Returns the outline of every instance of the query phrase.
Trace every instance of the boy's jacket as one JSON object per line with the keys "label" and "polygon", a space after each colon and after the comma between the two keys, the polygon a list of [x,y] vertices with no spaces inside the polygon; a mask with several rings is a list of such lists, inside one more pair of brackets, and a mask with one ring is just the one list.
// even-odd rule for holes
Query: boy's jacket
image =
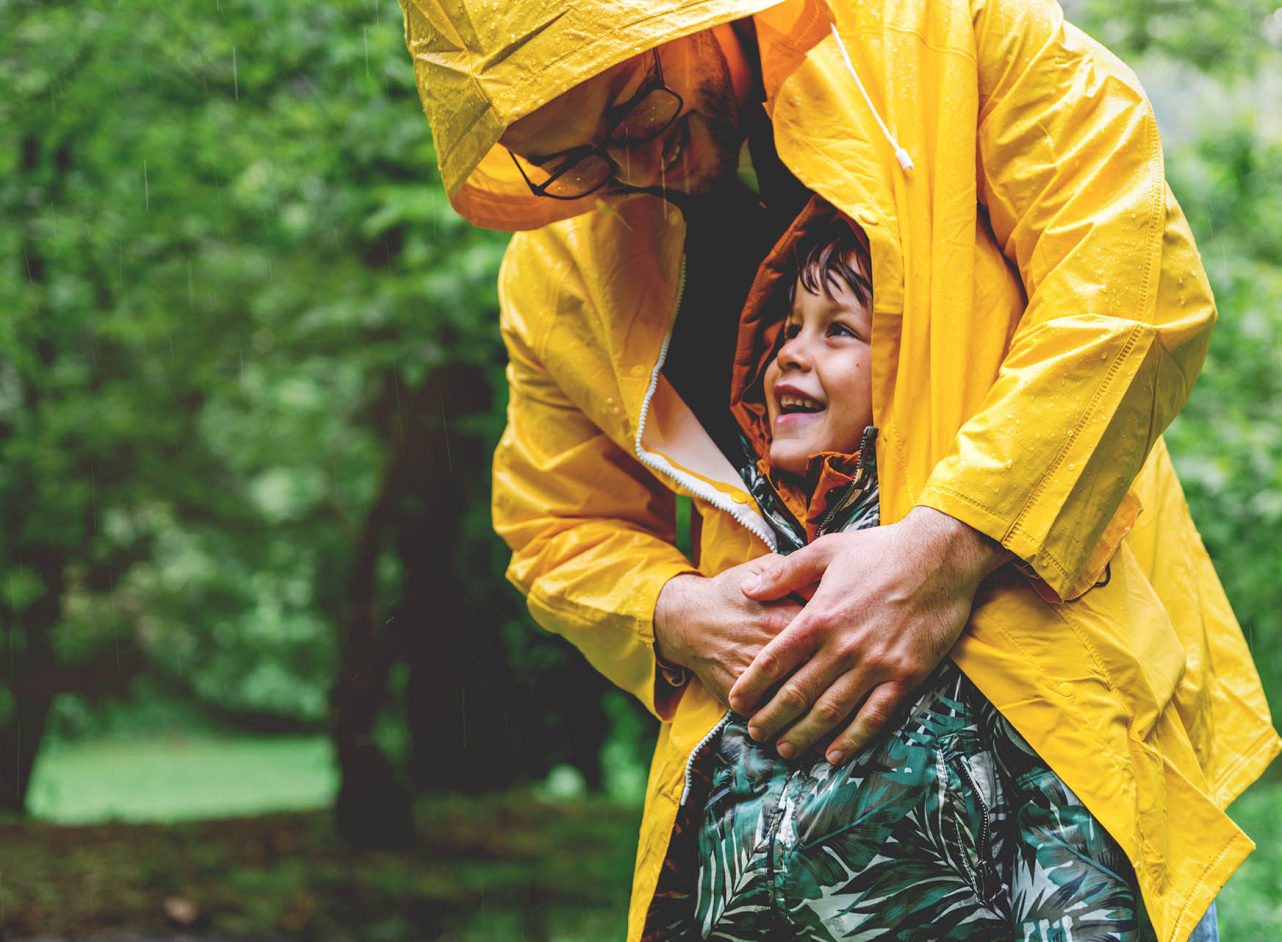
{"label": "boy's jacket", "polygon": [[[1202,362],[1215,313],[1209,288],[1185,220],[1165,183],[1155,118],[1132,72],[1064,19],[1052,0],[837,0],[830,9],[812,0],[544,0],[510,5],[477,0],[401,0],[416,76],[453,206],[476,224],[517,231],[500,272],[502,329],[509,355],[509,424],[494,459],[494,526],[514,550],[509,576],[527,595],[535,620],[572,641],[601,672],[642,699],[664,722],[650,771],[627,936],[639,940],[680,801],[688,757],[725,710],[696,681],[676,693],[657,683],[651,615],[661,586],[679,572],[715,573],[767,551],[773,538],[749,493],[659,371],[682,288],[684,223],[674,207],[642,196],[603,212],[592,199],[563,202],[532,197],[497,140],[504,127],[582,80],[661,42],[752,14],[778,154],[802,182],[859,223],[870,239],[874,292],[872,372],[882,523],[893,524],[919,503],[944,511],[998,540],[1024,562],[1027,573],[1006,566],[985,583],[953,658],[1116,838],[1132,862],[1160,939],[1182,941],[1252,845],[1223,811],[1280,748],[1249,652],[1198,536],[1159,434],[1185,402]],[[698,520],[694,564],[674,547],[674,494],[692,495]],[[903,170],[875,117],[874,108],[915,164]],[[869,97],[855,83],[829,26],[833,24]]]}

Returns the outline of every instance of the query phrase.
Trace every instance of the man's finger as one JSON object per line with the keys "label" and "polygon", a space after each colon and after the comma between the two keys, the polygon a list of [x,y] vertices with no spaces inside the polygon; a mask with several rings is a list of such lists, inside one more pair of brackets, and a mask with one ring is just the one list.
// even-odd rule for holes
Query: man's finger
{"label": "man's finger", "polygon": [[796,620],[762,648],[751,663],[740,676],[729,692],[729,701],[731,708],[741,715],[748,715],[766,690],[782,678],[791,673],[796,666],[813,653],[814,643],[802,626],[797,624],[805,618],[804,609]]}
{"label": "man's finger", "polygon": [[892,720],[906,693],[898,685],[883,682],[872,690],[853,721],[829,746],[826,752],[826,758],[834,766],[843,764],[856,754],[879,732]]}
{"label": "man's finger", "polygon": [[746,578],[741,587],[744,595],[757,601],[767,601],[779,599],[791,593],[803,590],[820,580],[829,563],[830,553],[826,545],[820,541],[800,549],[788,556],[780,558],[754,577]]}
{"label": "man's finger", "polygon": [[[748,726],[749,732],[756,741],[765,741],[772,738],[798,719],[808,715],[817,701],[841,674],[841,667],[830,662],[821,664],[818,656],[805,663],[769,694],[767,702],[756,710],[749,719]],[[786,757],[797,754],[799,750],[781,752]]]}
{"label": "man's finger", "polygon": [[779,752],[786,757],[798,755],[809,749],[850,718],[866,693],[871,682],[865,674],[857,670],[845,673],[831,684],[815,701],[806,714],[779,738]]}

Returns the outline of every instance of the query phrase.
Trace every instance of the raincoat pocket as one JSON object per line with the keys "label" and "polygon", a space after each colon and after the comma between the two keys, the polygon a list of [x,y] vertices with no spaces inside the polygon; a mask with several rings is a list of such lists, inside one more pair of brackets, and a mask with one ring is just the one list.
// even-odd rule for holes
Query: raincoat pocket
{"label": "raincoat pocket", "polygon": [[[1132,739],[1144,741],[1162,713],[1171,702],[1186,667],[1186,652],[1167,612],[1127,545],[1120,545],[1109,563],[1108,581],[1071,602],[1053,606],[1093,658],[1114,697],[1122,704],[1129,718],[1128,733]],[[1127,617],[1119,618],[1118,612],[1125,612]]]}

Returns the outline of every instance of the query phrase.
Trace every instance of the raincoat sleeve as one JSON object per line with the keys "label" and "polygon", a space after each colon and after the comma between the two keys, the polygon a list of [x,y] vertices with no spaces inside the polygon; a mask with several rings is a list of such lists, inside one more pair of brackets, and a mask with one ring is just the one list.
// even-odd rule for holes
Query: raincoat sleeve
{"label": "raincoat sleeve", "polygon": [[[606,678],[638,697],[659,719],[670,720],[682,691],[661,674],[654,645],[653,614],[660,589],[674,575],[697,570],[675,545],[675,498],[637,460],[614,443],[564,390],[541,354],[560,304],[575,303],[560,292],[565,276],[538,272],[539,261],[520,252],[525,236],[517,236],[506,256],[500,278],[501,325],[509,359],[507,426],[494,456],[492,512],[495,529],[513,551],[506,576],[527,596],[529,610],[540,627],[569,639]],[[606,395],[584,392],[599,402]]]}
{"label": "raincoat sleeve", "polygon": [[1127,490],[1159,435],[1185,403],[1204,359],[1215,312],[1211,291],[1185,219],[1165,182],[1162,153],[1154,114],[1135,76],[1117,58],[1068,23],[1053,0],[973,0],[979,82],[978,187],[998,242],[1021,276],[1029,301],[996,381],[977,414],[961,428],[949,454],[936,468],[918,501],[951,514],[999,541],[1028,564],[1060,598],[1071,598],[1087,589],[1137,512]]}

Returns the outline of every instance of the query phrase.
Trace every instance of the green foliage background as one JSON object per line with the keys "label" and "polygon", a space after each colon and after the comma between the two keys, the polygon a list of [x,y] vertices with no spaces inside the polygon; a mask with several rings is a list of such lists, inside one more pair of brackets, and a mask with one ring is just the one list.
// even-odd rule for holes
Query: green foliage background
{"label": "green foliage background", "polygon": [[[0,541],[0,588],[9,647],[24,649],[23,613],[45,590],[24,560],[34,547],[65,559],[64,612],[52,635],[58,661],[90,660],[125,645],[142,651],[151,678],[204,704],[321,724],[336,663],[343,593],[355,533],[372,499],[390,443],[404,430],[398,402],[447,360],[474,363],[498,376],[494,273],[504,240],[467,226],[450,211],[437,184],[429,131],[418,107],[395,5],[180,4],[8,4],[0,8],[3,152],[0,296],[0,499],[6,518]],[[73,696],[58,701],[57,731],[72,735],[95,725]],[[492,440],[502,423],[498,413],[453,432]],[[380,583],[391,593],[399,576],[394,553],[380,559]],[[472,530],[484,546],[483,499]]]}
{"label": "green foliage background", "polygon": [[[535,631],[501,583],[506,554],[489,532],[485,460],[454,467],[453,455],[487,455],[502,428],[504,399],[494,280],[505,237],[463,224],[443,197],[394,2],[348,0],[304,7],[281,0],[70,2],[0,1],[0,383],[0,657],[10,666],[0,687],[0,728],[13,725],[16,684],[35,677],[53,693],[50,735],[63,740],[125,727],[228,723],[322,731],[340,658],[352,554],[391,455],[408,434],[441,431],[457,448],[443,456],[466,504],[455,555],[459,583],[519,691],[544,691],[584,684],[579,657]],[[1282,572],[1275,533],[1282,518],[1282,85],[1282,12],[1262,2],[1078,0],[1068,14],[1138,67],[1159,107],[1171,184],[1193,224],[1220,307],[1220,321],[1197,393],[1168,435],[1194,513],[1250,640],[1271,699],[1282,703]],[[633,707],[597,686],[604,724],[586,733],[596,754],[607,722],[617,733],[603,748],[609,767],[634,780],[645,727]],[[459,362],[480,371],[493,397],[481,414],[454,403],[407,416],[404,409],[437,371]],[[387,609],[414,577],[391,542],[379,549],[376,573],[378,603]],[[404,752],[403,676],[394,669],[377,737],[395,757]],[[574,729],[575,709],[556,698],[540,700],[533,720],[546,730]],[[526,757],[522,774],[538,778],[558,756]]]}
{"label": "green foliage background", "polygon": [[[395,2],[343,0],[305,7],[279,0],[0,1],[0,804],[12,799],[17,765],[50,748],[103,737],[219,728],[314,735],[333,729],[333,686],[344,670],[358,557],[388,490],[388,470],[417,442],[445,443],[424,460],[440,495],[401,488],[392,514],[448,544],[449,578],[464,601],[461,613],[401,630],[447,651],[456,686],[433,734],[441,751],[502,761],[502,776],[480,765],[491,784],[538,780],[563,761],[618,798],[640,794],[652,724],[633,703],[590,673],[577,654],[534,629],[502,577],[507,554],[489,529],[487,457],[502,428],[505,397],[494,282],[506,237],[470,228],[452,212],[439,184],[429,130],[418,104]],[[1171,185],[1190,219],[1220,306],[1220,322],[1193,399],[1167,434],[1190,504],[1248,637],[1272,703],[1282,705],[1282,421],[1282,10],[1260,0],[1072,0],[1067,14],[1136,67],[1156,104]],[[1226,925],[1262,938],[1279,925],[1274,793],[1256,789],[1237,808],[1261,846],[1261,865],[1243,870]],[[421,580],[405,531],[375,537],[371,610],[388,619]],[[396,661],[371,735],[404,779],[413,748],[411,667]],[[325,880],[295,867],[289,892],[304,900]],[[117,749],[113,771],[127,781],[141,754]],[[418,906],[434,875],[402,889],[406,911]],[[73,773],[85,812],[97,800],[83,771]],[[30,702],[48,704],[37,730],[20,722]],[[448,380],[460,366],[482,378],[481,389]],[[622,854],[609,893],[626,888],[628,862]],[[226,774],[251,779],[250,758],[237,757]],[[138,748],[165,764],[157,742]]]}

